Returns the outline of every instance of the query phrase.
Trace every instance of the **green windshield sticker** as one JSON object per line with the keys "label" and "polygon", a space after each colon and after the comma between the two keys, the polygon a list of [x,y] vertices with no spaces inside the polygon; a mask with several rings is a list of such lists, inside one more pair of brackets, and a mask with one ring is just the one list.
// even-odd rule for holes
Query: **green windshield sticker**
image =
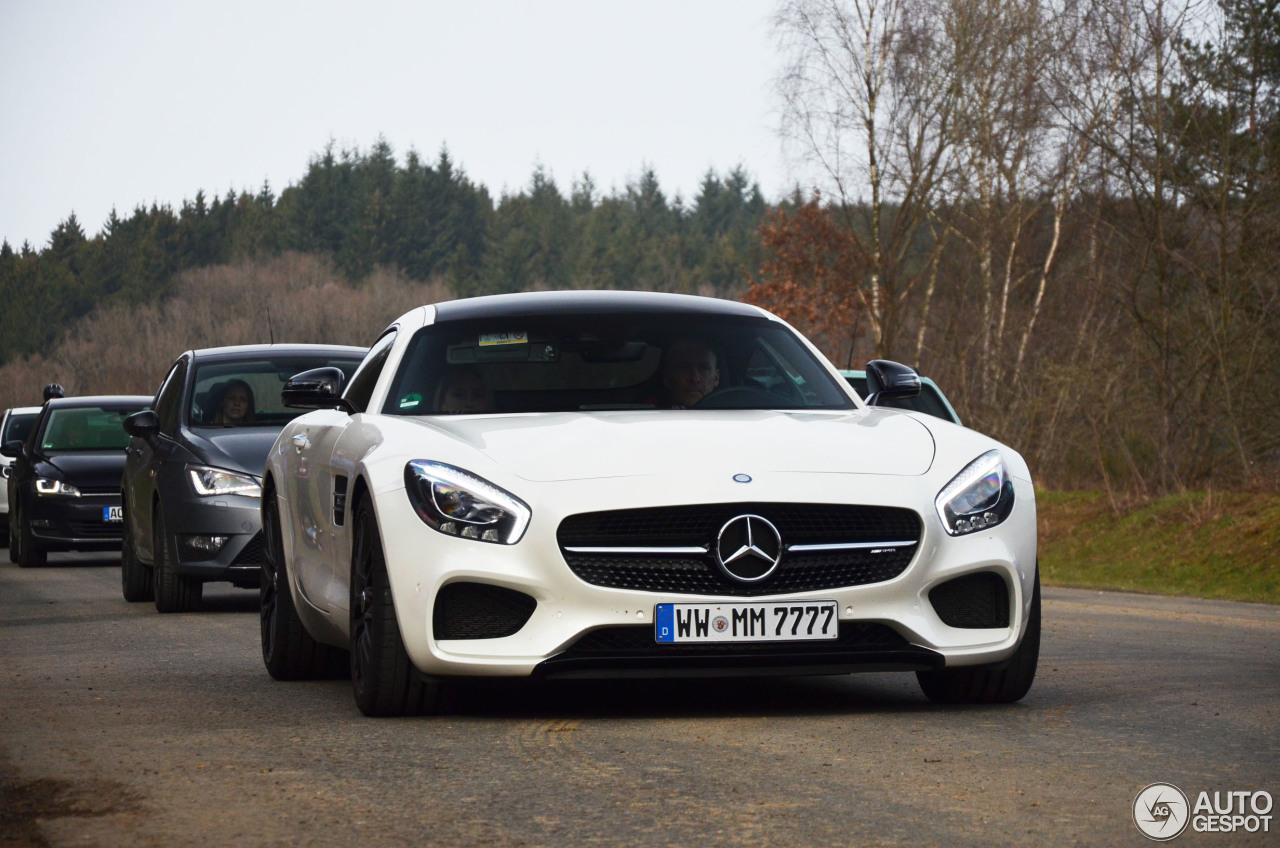
{"label": "green windshield sticker", "polygon": [[479,346],[483,347],[500,345],[529,344],[528,333],[524,331],[517,331],[513,332],[495,333],[482,334],[479,339]]}
{"label": "green windshield sticker", "polygon": [[414,408],[421,404],[422,400],[422,395],[415,393],[411,393],[402,398],[399,402],[399,408],[404,409],[409,409]]}

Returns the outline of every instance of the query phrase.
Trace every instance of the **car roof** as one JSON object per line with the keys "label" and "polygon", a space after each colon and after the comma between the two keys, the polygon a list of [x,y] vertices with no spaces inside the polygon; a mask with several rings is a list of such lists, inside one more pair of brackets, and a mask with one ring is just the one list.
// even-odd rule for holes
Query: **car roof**
{"label": "car roof", "polygon": [[122,407],[133,406],[148,407],[154,398],[146,395],[93,395],[91,396],[76,396],[51,399],[44,405],[51,410],[93,407]]}
{"label": "car roof", "polygon": [[30,414],[39,413],[43,407],[37,406],[32,406],[30,407],[14,407],[5,410],[5,414]]}
{"label": "car roof", "polygon": [[368,347],[338,345],[316,344],[280,344],[237,345],[191,350],[194,358],[204,360],[212,359],[232,361],[242,359],[254,359],[266,356],[286,356],[328,354],[332,355],[349,354],[362,358],[367,353]]}
{"label": "car roof", "polygon": [[478,319],[542,317],[589,314],[595,312],[640,312],[678,317],[716,315],[763,318],[769,315],[757,307],[734,301],[688,295],[656,292],[586,290],[582,291],[528,292],[483,296],[443,302],[434,305],[437,323]]}

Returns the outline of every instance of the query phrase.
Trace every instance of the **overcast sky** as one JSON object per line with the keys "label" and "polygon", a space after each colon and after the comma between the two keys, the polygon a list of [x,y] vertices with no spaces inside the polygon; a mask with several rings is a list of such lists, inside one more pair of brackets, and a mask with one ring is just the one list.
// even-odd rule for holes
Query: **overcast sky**
{"label": "overcast sky", "polygon": [[366,151],[382,134],[401,160],[411,147],[430,160],[446,145],[456,165],[496,195],[525,188],[537,163],[547,168],[565,193],[585,169],[604,193],[624,186],[650,164],[668,196],[692,197],[708,168],[722,174],[741,163],[772,201],[786,192],[793,180],[777,138],[774,81],[780,63],[769,25],[775,0],[473,0],[405,2],[317,2],[138,0],[0,0],[0,239],[44,247],[52,230],[73,211],[89,235],[99,232],[112,206],[122,215],[153,201],[177,207],[197,192],[255,191],[268,179],[276,193],[303,177],[308,161],[329,142]]}

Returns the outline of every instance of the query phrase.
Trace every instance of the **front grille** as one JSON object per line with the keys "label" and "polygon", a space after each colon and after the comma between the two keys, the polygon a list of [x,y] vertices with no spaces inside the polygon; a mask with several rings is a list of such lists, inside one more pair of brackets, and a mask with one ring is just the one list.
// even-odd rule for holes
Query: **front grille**
{"label": "front grille", "polygon": [[[740,503],[639,509],[579,514],[564,519],[557,533],[564,558],[574,574],[587,583],[604,587],[683,595],[748,596],[816,591],[881,582],[895,578],[905,570],[914,556],[921,526],[918,515],[909,509],[858,505]],[[716,564],[714,551],[719,530],[733,517],[746,514],[761,515],[777,527],[784,546],[835,544],[884,544],[884,547],[827,551],[784,551],[777,569],[767,578],[756,583],[742,583],[727,577]],[[568,548],[706,547],[707,554],[642,554],[623,552],[570,552]]]}
{"label": "front grille", "polygon": [[460,582],[447,585],[437,593],[433,615],[433,635],[435,639],[475,639],[498,638],[512,635],[519,631],[533,614],[537,603],[533,597],[508,588],[472,582]]}
{"label": "front grille", "polygon": [[237,556],[232,565],[238,567],[261,567],[263,563],[263,542],[262,533],[258,531],[249,541]]}
{"label": "front grille", "polygon": [[82,521],[68,521],[71,538],[96,539],[122,539],[122,522]]}
{"label": "front grille", "polygon": [[695,655],[709,653],[724,655],[784,654],[788,652],[811,654],[826,651],[846,651],[852,648],[890,648],[907,646],[907,639],[886,624],[870,622],[840,622],[838,639],[801,642],[704,642],[661,644],[656,642],[654,626],[623,626],[603,628],[590,632],[572,644],[560,657],[651,655]]}
{"label": "front grille", "polygon": [[1010,618],[1008,587],[1004,579],[994,572],[979,572],[950,580],[934,587],[929,593],[929,599],[940,619],[947,625],[958,628],[1005,628],[1009,626]]}

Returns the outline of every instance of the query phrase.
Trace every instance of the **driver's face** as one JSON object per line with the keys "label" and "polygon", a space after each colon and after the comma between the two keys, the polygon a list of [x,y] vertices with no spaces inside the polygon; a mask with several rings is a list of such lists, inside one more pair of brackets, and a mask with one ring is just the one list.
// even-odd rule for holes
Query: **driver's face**
{"label": "driver's face", "polygon": [[685,407],[693,407],[706,395],[716,388],[720,377],[714,352],[707,344],[697,341],[684,341],[673,344],[667,351],[664,369],[663,382],[675,404]]}

